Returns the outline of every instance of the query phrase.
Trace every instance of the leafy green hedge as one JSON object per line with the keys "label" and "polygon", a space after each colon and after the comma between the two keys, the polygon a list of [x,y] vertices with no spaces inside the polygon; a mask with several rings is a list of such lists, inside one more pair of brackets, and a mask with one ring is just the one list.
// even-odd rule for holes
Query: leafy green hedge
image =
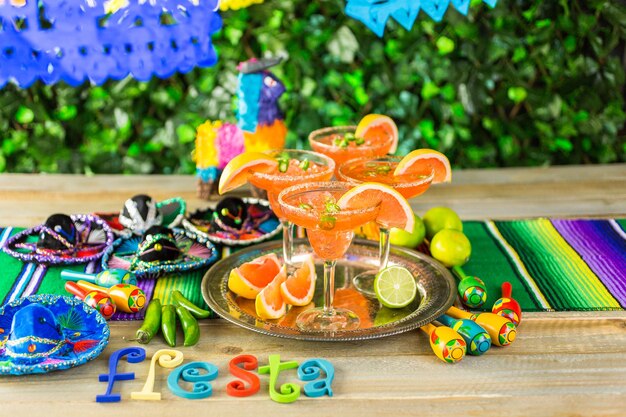
{"label": "leafy green hedge", "polygon": [[268,0],[264,4],[224,14],[224,29],[214,40],[221,56],[217,66],[146,83],[128,79],[99,87],[37,86],[24,90],[9,86],[0,91],[0,172],[192,173],[195,167],[190,157],[196,127],[206,119],[233,119],[236,63],[255,55],[284,54],[290,58],[275,71],[286,83],[288,90],[281,102],[287,114],[290,146],[306,147],[307,133],[320,126],[356,122],[364,113],[377,112],[391,115],[401,128],[400,155],[415,147],[434,147],[446,153],[456,167],[471,167],[622,162],[626,160],[624,95],[626,54],[626,7],[619,2],[594,0],[550,1],[501,0],[495,10],[475,1],[467,19],[451,9],[440,24],[422,14],[410,33],[391,21],[383,39],[379,39],[360,23],[345,16],[343,0],[312,1]]}

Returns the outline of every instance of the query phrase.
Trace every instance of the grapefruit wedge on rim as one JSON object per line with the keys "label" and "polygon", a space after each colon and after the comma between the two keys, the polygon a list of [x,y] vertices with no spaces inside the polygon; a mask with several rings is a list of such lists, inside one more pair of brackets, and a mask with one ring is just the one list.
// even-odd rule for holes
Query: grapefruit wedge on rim
{"label": "grapefruit wedge on rim", "polygon": [[382,133],[391,136],[392,140],[391,146],[388,153],[392,154],[397,150],[398,142],[398,129],[393,119],[385,115],[377,114],[368,114],[362,118],[357,127],[354,136],[365,139],[373,139],[377,137]]}
{"label": "grapefruit wedge on rim", "polygon": [[399,228],[411,233],[413,230],[415,219],[412,208],[406,199],[397,191],[391,187],[383,184],[370,182],[358,185],[348,191],[337,201],[337,205],[343,209],[356,209],[370,206],[372,201],[380,201],[380,207],[376,222],[388,228],[393,227]]}
{"label": "grapefruit wedge on rim", "polygon": [[263,319],[276,319],[280,318],[286,314],[286,304],[282,297],[280,289],[281,284],[286,280],[286,268],[284,265],[276,276],[262,291],[257,294],[255,302],[255,309],[258,316]]}
{"label": "grapefruit wedge on rim", "polygon": [[312,255],[307,255],[301,267],[296,270],[293,275],[287,278],[286,281],[281,284],[280,288],[283,299],[287,304],[298,306],[305,306],[312,301],[315,289],[316,281],[316,275],[315,266]]}
{"label": "grapefruit wedge on rim", "polygon": [[394,172],[395,176],[406,174],[417,171],[424,170],[424,168],[431,168],[434,172],[433,184],[445,182],[451,182],[452,177],[451,166],[447,157],[443,154],[435,150],[426,148],[415,150],[406,155],[398,164]]}
{"label": "grapefruit wedge on rim", "polygon": [[228,281],[228,288],[234,293],[244,298],[251,299],[255,299],[258,293],[272,281],[279,273],[281,269],[280,262],[276,254],[273,253],[261,256],[234,269],[230,273]]}
{"label": "grapefruit wedge on rim", "polygon": [[248,181],[248,177],[255,172],[269,172],[276,168],[278,164],[277,160],[265,154],[258,152],[244,152],[231,160],[226,166],[221,174],[218,189],[220,195],[244,185]]}

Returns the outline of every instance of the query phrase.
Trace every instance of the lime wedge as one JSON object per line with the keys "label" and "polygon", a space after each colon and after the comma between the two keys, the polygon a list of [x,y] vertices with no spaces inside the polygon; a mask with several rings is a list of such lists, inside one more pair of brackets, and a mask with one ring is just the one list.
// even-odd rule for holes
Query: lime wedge
{"label": "lime wedge", "polygon": [[391,266],[384,269],[377,274],[374,281],[374,291],[378,299],[383,306],[390,308],[402,308],[408,305],[415,299],[417,292],[417,287],[413,276],[410,271],[405,268],[397,266]]}

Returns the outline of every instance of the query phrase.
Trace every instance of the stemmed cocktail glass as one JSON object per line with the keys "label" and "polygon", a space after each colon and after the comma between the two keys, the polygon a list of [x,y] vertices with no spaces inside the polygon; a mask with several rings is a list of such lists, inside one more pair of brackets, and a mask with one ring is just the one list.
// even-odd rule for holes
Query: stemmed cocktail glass
{"label": "stemmed cocktail glass", "polygon": [[[407,199],[415,197],[425,192],[430,186],[434,178],[434,171],[429,167],[401,175],[394,175],[394,171],[402,158],[394,156],[385,156],[377,158],[365,158],[355,159],[342,163],[337,169],[336,173],[339,180],[344,181],[354,186],[366,182],[375,182],[387,185],[395,189]],[[374,296],[373,285],[376,274],[387,266],[390,247],[390,226],[382,223],[378,220],[380,245],[379,252],[379,266],[377,270],[363,272],[353,278],[353,283],[358,290],[368,295]]]}
{"label": "stemmed cocktail glass", "polygon": [[350,330],[358,328],[360,321],[357,315],[352,311],[333,307],[335,268],[336,262],[344,256],[350,245],[354,235],[354,229],[374,220],[377,216],[380,205],[380,199],[360,200],[356,207],[340,199],[353,187],[346,182],[315,182],[305,183],[287,188],[279,194],[278,199],[282,215],[291,222],[306,229],[308,238],[312,248],[316,255],[324,260],[324,306],[305,311],[297,317],[296,324],[303,331],[325,331]]}

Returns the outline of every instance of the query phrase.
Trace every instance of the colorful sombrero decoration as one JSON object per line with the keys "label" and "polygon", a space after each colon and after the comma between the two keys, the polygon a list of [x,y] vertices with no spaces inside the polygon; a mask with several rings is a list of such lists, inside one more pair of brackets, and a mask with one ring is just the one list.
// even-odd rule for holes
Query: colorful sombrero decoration
{"label": "colorful sombrero decoration", "polygon": [[162,226],[154,226],[141,236],[134,235],[117,239],[112,246],[104,255],[102,259],[102,269],[118,268],[131,271],[139,278],[155,279],[165,274],[188,271],[207,267],[218,259],[218,251],[210,241],[191,232],[183,229],[169,229]]}
{"label": "colorful sombrero decoration", "polygon": [[3,249],[9,255],[26,262],[34,262],[47,265],[52,264],[73,264],[90,262],[101,258],[106,250],[110,247],[113,241],[113,233],[105,221],[94,215],[76,215],[54,214],[48,218],[44,224],[20,232],[8,239]]}
{"label": "colorful sombrero decoration", "polygon": [[151,227],[156,225],[170,228],[178,226],[181,222],[185,215],[186,209],[186,203],[184,199],[177,197],[164,200],[156,203],[150,196],[143,194],[139,194],[127,199],[119,213],[95,213],[106,221],[115,234],[125,236],[134,235],[141,235]]}
{"label": "colorful sombrero decoration", "polygon": [[83,364],[97,357],[107,345],[109,337],[109,328],[101,314],[81,301],[70,297],[46,294],[27,297],[13,301],[0,308],[0,374],[18,375],[40,373],[65,369]]}
{"label": "colorful sombrero decoration", "polygon": [[183,220],[183,227],[195,234],[218,244],[230,246],[239,246],[262,242],[276,236],[281,230],[280,222],[271,209],[267,201],[254,198],[246,198],[226,197],[221,200],[214,209],[209,208],[198,210]]}

